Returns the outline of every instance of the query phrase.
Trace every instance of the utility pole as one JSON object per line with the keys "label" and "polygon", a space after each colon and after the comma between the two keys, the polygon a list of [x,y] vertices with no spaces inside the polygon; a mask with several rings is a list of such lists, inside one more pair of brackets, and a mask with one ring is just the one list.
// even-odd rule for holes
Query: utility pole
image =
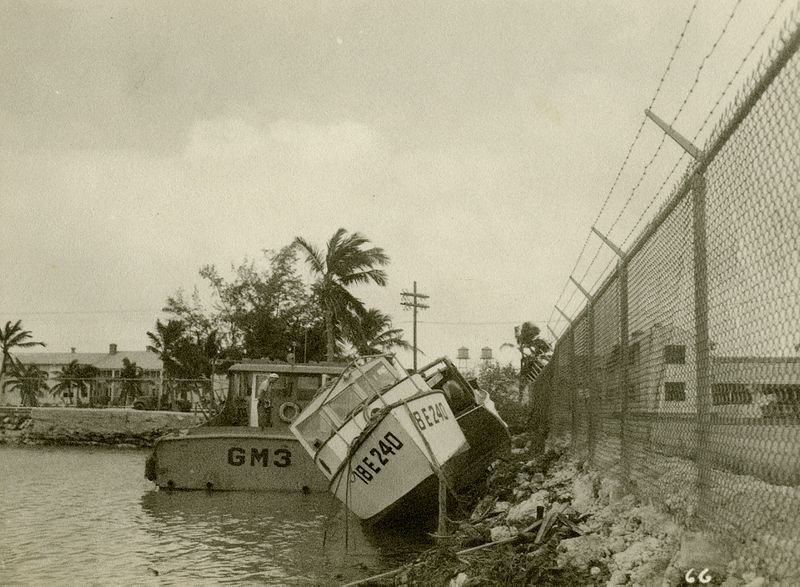
{"label": "utility pole", "polygon": [[417,282],[413,281],[413,292],[402,292],[401,295],[402,300],[401,305],[413,308],[413,368],[416,372],[417,366],[417,317],[418,309],[426,309],[430,307],[426,304],[418,302],[421,299],[429,299],[428,295],[417,292]]}

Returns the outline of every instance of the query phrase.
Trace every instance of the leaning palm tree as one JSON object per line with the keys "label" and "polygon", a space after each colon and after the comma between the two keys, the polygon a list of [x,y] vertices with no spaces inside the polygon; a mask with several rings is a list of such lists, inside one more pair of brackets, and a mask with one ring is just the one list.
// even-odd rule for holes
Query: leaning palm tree
{"label": "leaning palm tree", "polygon": [[519,400],[522,401],[523,388],[526,382],[534,379],[549,358],[551,347],[545,340],[540,337],[541,330],[530,321],[526,321],[520,326],[515,326],[514,331],[516,345],[509,343],[505,343],[500,347],[515,347],[520,353],[520,367]]}
{"label": "leaning palm tree", "polygon": [[49,390],[47,383],[48,374],[40,369],[37,365],[25,365],[20,361],[15,359],[8,370],[12,378],[5,384],[7,388],[15,389],[19,392],[22,406],[38,407],[38,398],[44,392]]}
{"label": "leaning palm tree", "polygon": [[178,353],[180,348],[186,340],[186,335],[185,324],[179,320],[168,320],[165,324],[157,319],[155,331],[146,333],[152,343],[146,347],[148,351],[152,352],[158,355],[162,362],[165,373],[169,378],[177,375],[180,367],[178,357]]}
{"label": "leaning palm tree", "polygon": [[337,327],[347,330],[348,313],[363,315],[366,311],[362,302],[347,289],[354,285],[370,283],[385,286],[387,282],[386,272],[375,267],[388,265],[389,259],[381,247],[364,248],[371,242],[358,232],[350,234],[343,228],[339,228],[327,243],[327,249],[324,255],[322,251],[301,237],[296,237],[293,243],[305,253],[307,262],[316,281],[312,286],[312,291],[320,303],[325,322],[326,334],[326,354],[329,361],[335,360]]}
{"label": "leaning palm tree", "polygon": [[6,402],[4,381],[7,368],[12,365],[13,357],[11,350],[15,348],[30,348],[36,346],[47,346],[42,342],[28,340],[32,337],[31,331],[23,330],[20,319],[13,324],[9,320],[0,332],[0,351],[2,351],[2,358],[0,362],[0,405],[5,404]]}
{"label": "leaning palm tree", "polygon": [[393,328],[391,317],[375,308],[369,308],[360,316],[353,316],[349,335],[346,340],[362,355],[378,354],[388,352],[395,347],[405,350],[413,350],[413,346],[403,339],[403,329]]}

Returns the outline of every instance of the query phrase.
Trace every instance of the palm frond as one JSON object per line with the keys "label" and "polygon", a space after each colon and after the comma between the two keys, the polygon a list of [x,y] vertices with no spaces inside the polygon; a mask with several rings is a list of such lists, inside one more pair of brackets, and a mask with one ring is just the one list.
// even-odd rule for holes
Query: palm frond
{"label": "palm frond", "polygon": [[301,237],[296,237],[292,243],[301,249],[305,252],[306,261],[311,267],[315,273],[322,276],[325,272],[325,262],[319,249]]}

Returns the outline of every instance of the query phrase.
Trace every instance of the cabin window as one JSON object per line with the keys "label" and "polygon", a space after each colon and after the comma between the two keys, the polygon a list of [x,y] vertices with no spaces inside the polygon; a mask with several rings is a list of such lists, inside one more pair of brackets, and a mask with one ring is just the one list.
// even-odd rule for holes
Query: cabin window
{"label": "cabin window", "polygon": [[397,376],[383,363],[378,363],[366,371],[363,378],[368,388],[369,395],[373,395],[393,385],[397,382]]}
{"label": "cabin window", "polygon": [[288,377],[284,375],[280,375],[279,378],[272,382],[270,386],[270,391],[273,397],[278,396],[288,397],[291,393],[291,391]]}
{"label": "cabin window", "polygon": [[684,401],[686,398],[685,389],[686,385],[685,382],[666,382],[664,385],[665,401]]}
{"label": "cabin window", "polygon": [[333,435],[334,429],[332,425],[322,412],[315,412],[306,419],[298,423],[296,427],[305,440],[313,447],[318,448],[329,438]]}
{"label": "cabin window", "polygon": [[366,392],[362,388],[363,384],[361,380],[356,380],[333,398],[326,404],[342,422],[346,420],[353,410],[363,403],[368,396]]}
{"label": "cabin window", "polygon": [[313,398],[321,386],[321,378],[317,375],[302,375],[297,377],[296,383],[297,399],[307,401]]}

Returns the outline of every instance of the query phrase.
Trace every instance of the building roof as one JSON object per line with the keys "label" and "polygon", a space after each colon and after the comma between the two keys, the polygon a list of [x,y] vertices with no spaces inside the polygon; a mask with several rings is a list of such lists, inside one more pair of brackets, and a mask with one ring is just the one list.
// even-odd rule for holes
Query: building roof
{"label": "building roof", "polygon": [[344,370],[347,364],[339,363],[324,362],[316,363],[295,363],[277,362],[256,360],[233,364],[230,368],[228,372],[249,372],[266,373],[270,372],[283,373],[310,374],[321,374],[336,375],[341,374]]}
{"label": "building roof", "polygon": [[147,351],[126,351],[122,350],[111,353],[86,353],[72,352],[50,353],[19,353],[14,355],[24,364],[30,364],[42,366],[56,366],[67,365],[74,360],[81,364],[89,364],[101,370],[118,370],[123,368],[123,359],[127,359],[144,370],[162,370],[162,362],[157,354]]}

